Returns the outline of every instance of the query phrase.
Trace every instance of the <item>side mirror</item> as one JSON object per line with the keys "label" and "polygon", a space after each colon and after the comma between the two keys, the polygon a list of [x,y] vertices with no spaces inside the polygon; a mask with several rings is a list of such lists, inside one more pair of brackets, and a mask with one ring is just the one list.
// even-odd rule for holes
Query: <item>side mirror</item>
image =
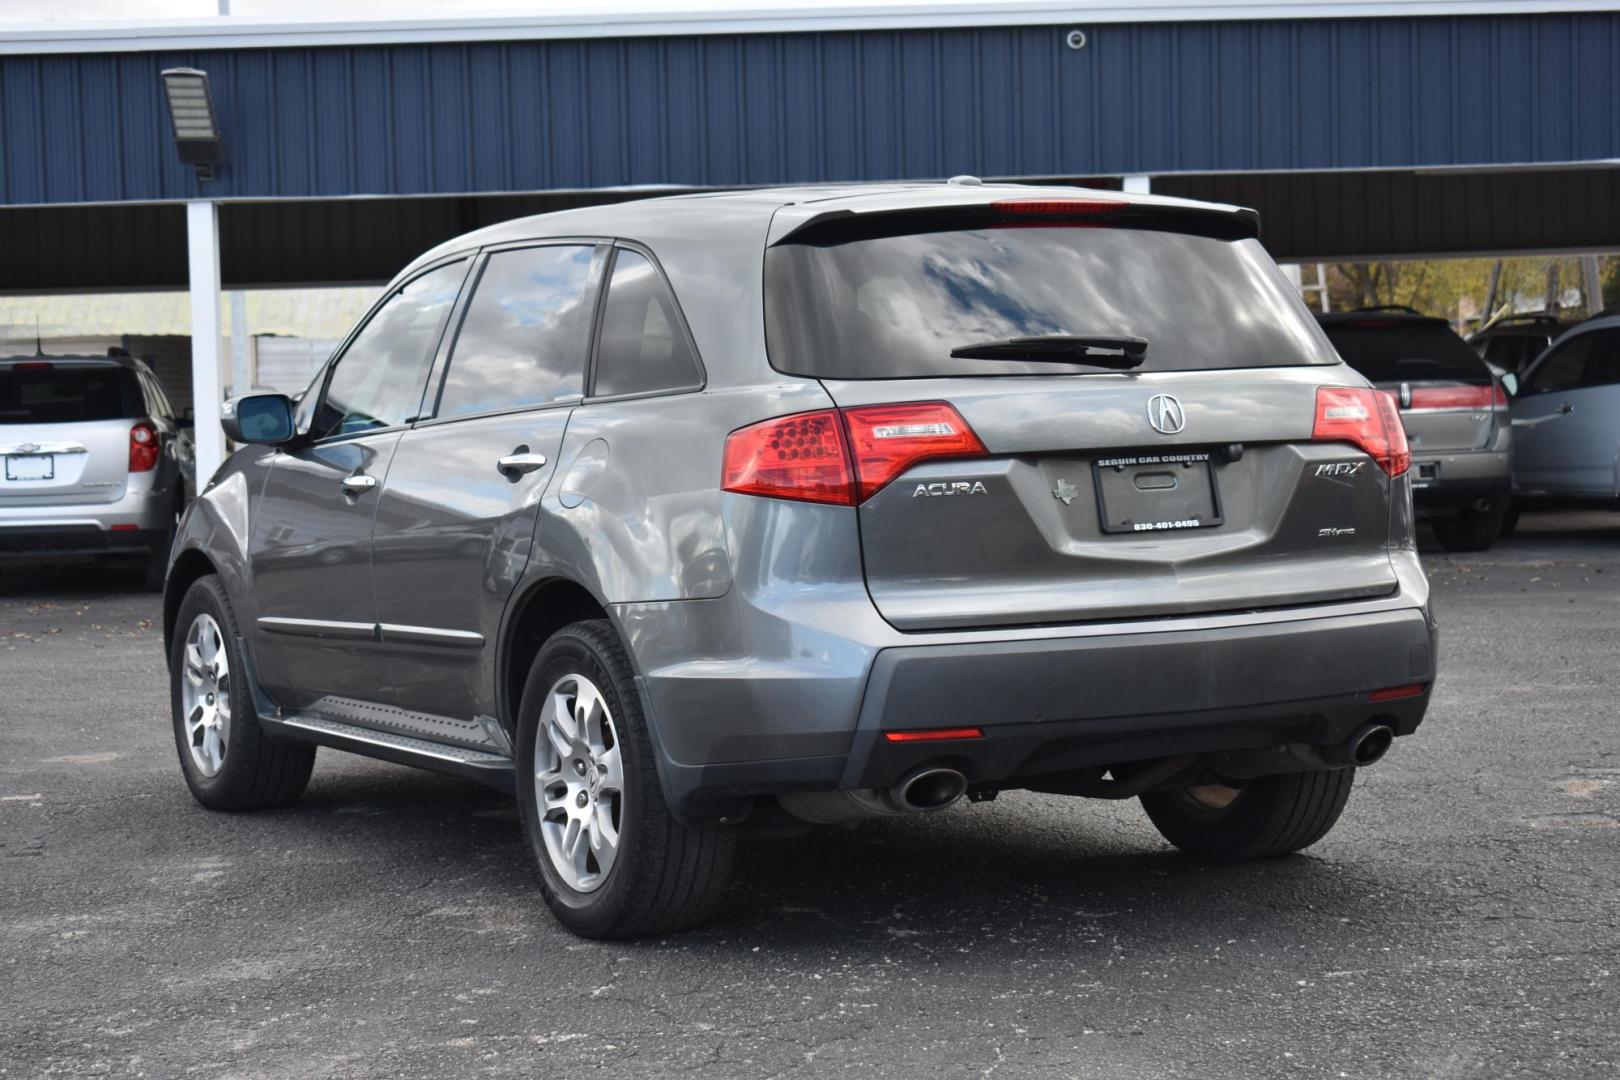
{"label": "side mirror", "polygon": [[179,427],[187,429],[191,429],[195,427],[195,415],[193,407],[188,406],[182,410],[180,417],[176,420]]}
{"label": "side mirror", "polygon": [[291,440],[295,433],[291,403],[285,395],[278,393],[248,394],[225,401],[220,422],[226,434],[233,442],[271,445],[281,445]]}
{"label": "side mirror", "polygon": [[1513,373],[1507,373],[1502,375],[1500,381],[1503,388],[1510,397],[1517,397],[1520,387],[1518,376]]}

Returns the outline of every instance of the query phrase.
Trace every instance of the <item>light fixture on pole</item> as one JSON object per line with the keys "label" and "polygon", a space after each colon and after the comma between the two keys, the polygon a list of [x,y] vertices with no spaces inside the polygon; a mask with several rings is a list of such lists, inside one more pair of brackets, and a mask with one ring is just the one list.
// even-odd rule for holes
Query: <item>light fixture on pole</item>
{"label": "light fixture on pole", "polygon": [[172,68],[161,72],[175,139],[181,161],[196,168],[198,180],[212,180],[221,157],[220,137],[212,102],[207,72],[189,68]]}

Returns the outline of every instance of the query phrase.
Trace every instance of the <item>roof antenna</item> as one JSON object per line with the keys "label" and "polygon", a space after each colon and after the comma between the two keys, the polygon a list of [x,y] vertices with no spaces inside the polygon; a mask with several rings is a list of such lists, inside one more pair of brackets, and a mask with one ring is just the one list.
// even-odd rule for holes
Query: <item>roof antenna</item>
{"label": "roof antenna", "polygon": [[40,358],[44,357],[42,345],[42,338],[39,317],[36,313],[36,357]]}

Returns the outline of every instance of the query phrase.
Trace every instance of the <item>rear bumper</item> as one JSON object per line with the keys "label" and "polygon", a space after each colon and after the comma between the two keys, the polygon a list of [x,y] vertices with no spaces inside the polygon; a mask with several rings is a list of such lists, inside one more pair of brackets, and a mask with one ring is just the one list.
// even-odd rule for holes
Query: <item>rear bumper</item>
{"label": "rear bumper", "polygon": [[1507,451],[1478,451],[1455,453],[1427,454],[1415,448],[1411,470],[1414,507],[1420,515],[1450,514],[1485,500],[1495,509],[1505,508],[1511,489],[1511,458]]}
{"label": "rear bumper", "polygon": [[143,529],[115,530],[93,523],[12,526],[0,523],[0,566],[49,562],[57,558],[87,556],[126,557],[144,557],[166,551],[169,537],[164,529]]}
{"label": "rear bumper", "polygon": [[[1417,729],[1429,695],[1374,703],[1370,691],[1433,681],[1436,645],[1434,627],[1425,607],[1409,607],[1357,614],[1269,621],[1216,628],[894,647],[876,651],[837,753],[760,761],[677,762],[664,756],[666,790],[679,810],[705,811],[751,795],[794,790],[885,788],[924,764],[951,764],[975,784],[1015,786],[1027,779],[1074,769],[1176,755],[1273,749],[1292,743],[1338,745],[1369,720],[1388,724],[1401,736]],[[890,743],[886,731],[959,726],[979,727],[983,738],[928,743]],[[794,703],[761,701],[758,686],[750,705],[767,725],[775,707],[791,712]],[[680,726],[676,717],[660,718],[653,702],[655,732]]]}

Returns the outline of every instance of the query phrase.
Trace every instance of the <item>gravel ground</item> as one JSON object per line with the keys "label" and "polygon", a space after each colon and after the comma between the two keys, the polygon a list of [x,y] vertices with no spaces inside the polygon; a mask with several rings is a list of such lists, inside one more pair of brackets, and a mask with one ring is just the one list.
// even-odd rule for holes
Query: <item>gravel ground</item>
{"label": "gravel ground", "polygon": [[1527,517],[1520,533],[1486,556],[1426,555],[1443,624],[1441,674],[1427,724],[1360,779],[1340,827],[1307,854],[1253,866],[1206,866],[1173,854],[1135,806],[1029,795],[787,843],[750,842],[729,904],[714,924],[685,936],[639,944],[587,944],[557,929],[540,902],[512,803],[469,784],[325,751],[305,799],[292,810],[234,816],[207,812],[190,801],[173,758],[155,599],[119,575],[89,568],[0,576],[0,1074],[229,1077],[740,1076],[1474,1077],[1616,1075],[1620,1062],[1620,743],[1615,704],[1620,686],[1620,516]]}

